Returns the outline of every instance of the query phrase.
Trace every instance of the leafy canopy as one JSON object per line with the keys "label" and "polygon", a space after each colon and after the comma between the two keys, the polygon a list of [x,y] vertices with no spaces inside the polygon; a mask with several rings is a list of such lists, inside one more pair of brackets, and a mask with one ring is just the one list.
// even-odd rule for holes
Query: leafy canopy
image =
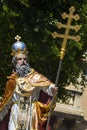
{"label": "leafy canopy", "polygon": [[[67,44],[67,48],[65,56],[62,64],[58,86],[60,86],[60,91],[59,96],[61,97],[62,94],[64,94],[63,88],[72,81],[74,84],[78,83],[76,79],[80,76],[79,75],[82,70],[82,55],[87,49],[87,40],[86,36],[87,32],[87,2],[84,0],[85,1],[75,0],[39,0],[41,1],[35,0],[11,0],[13,1],[5,0],[0,0],[0,58],[1,56],[0,63],[1,66],[0,71],[1,69],[0,78],[1,76],[0,83],[0,94],[3,94],[6,82],[6,76],[10,75],[10,74],[12,70],[11,58],[12,58],[10,54],[11,52],[11,47],[14,42],[15,42],[14,37],[18,34],[22,37],[22,41],[26,43],[27,47],[29,50],[29,60],[30,66],[34,68],[39,72],[43,74],[47,77],[54,82],[55,82],[56,76],[57,71],[60,59],[59,60],[59,55],[61,47],[62,39],[58,38],[54,39],[51,35],[54,31],[56,31],[60,33],[64,33],[66,31],[64,30],[58,30],[57,26],[56,25],[59,21],[65,23],[67,23],[61,17],[62,12],[67,12],[68,14],[68,9],[72,6],[76,7],[76,11],[75,13],[79,14],[81,18],[79,22],[73,22],[73,25],[79,23],[82,27],[80,31],[79,30],[79,34],[81,37],[81,41],[77,43],[75,41],[69,40]],[[72,36],[77,34],[73,31],[71,31]]]}

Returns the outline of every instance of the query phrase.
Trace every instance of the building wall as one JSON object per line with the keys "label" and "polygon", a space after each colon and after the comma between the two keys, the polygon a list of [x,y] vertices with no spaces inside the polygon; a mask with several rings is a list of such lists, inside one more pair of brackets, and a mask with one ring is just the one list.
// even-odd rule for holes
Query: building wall
{"label": "building wall", "polygon": [[[58,110],[58,116],[60,112],[61,113],[64,115],[64,119],[59,126],[54,130],[87,130],[87,87],[85,88],[84,89],[84,90],[82,94],[79,94],[79,91],[75,96],[75,100],[73,100],[73,104],[72,104],[67,107],[66,104],[60,104],[60,103],[57,105],[55,111],[56,109],[56,113]],[[76,119],[78,119],[79,116],[79,120],[81,117],[81,122],[80,122]],[[68,121],[67,118],[65,117],[69,116]],[[81,113],[82,111],[82,115]],[[65,115],[66,113],[66,116]]]}
{"label": "building wall", "polygon": [[81,97],[81,108],[84,112],[84,119],[87,120],[87,87],[83,89],[85,90],[84,91]]}
{"label": "building wall", "polygon": [[58,128],[54,130],[87,130],[87,125],[77,123],[71,120],[68,121],[64,120]]}

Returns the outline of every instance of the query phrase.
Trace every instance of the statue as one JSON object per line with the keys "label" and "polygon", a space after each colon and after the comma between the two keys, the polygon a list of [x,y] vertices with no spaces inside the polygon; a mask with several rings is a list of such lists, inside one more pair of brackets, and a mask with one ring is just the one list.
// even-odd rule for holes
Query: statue
{"label": "statue", "polygon": [[[30,66],[28,62],[28,53],[27,48],[24,42],[20,41],[21,36],[20,38],[18,35],[15,37],[17,40],[12,46],[12,53],[11,53],[13,57],[12,60],[13,67],[12,74],[6,78],[8,78],[7,84],[6,82],[6,87],[4,95],[1,101],[0,102],[0,129],[3,130],[45,130],[46,128],[46,123],[49,113],[51,101],[53,94],[58,92],[58,87],[55,87],[55,84],[53,83],[47,78],[44,75],[40,74],[32,68]],[[53,108],[54,110],[55,105],[54,103]],[[49,125],[49,130],[50,130],[50,126]]]}

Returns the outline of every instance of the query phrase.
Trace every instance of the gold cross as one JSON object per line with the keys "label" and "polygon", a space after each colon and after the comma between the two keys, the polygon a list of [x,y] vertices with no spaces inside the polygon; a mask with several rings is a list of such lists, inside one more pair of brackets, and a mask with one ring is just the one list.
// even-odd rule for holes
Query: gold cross
{"label": "gold cross", "polygon": [[77,21],[77,20],[81,19],[80,18],[78,14],[74,15],[73,13],[75,12],[75,8],[73,6],[69,8],[70,13],[68,14],[64,12],[62,15],[62,18],[65,19],[67,18],[68,19],[67,24],[62,24],[60,21],[57,25],[57,26],[60,30],[60,28],[65,28],[66,30],[65,29],[65,34],[59,34],[56,32],[52,33],[53,38],[54,38],[58,37],[63,38],[62,46],[60,54],[60,59],[64,59],[63,58],[65,54],[66,46],[68,38],[69,39],[77,41],[76,42],[80,41],[80,36],[79,35],[75,36],[73,36],[69,35],[70,29],[72,29],[76,31],[77,33],[79,31],[81,26],[79,25],[74,25],[76,26],[71,25],[71,23],[73,19]]}
{"label": "gold cross", "polygon": [[22,38],[20,37],[22,36],[16,35],[15,39],[18,41]]}

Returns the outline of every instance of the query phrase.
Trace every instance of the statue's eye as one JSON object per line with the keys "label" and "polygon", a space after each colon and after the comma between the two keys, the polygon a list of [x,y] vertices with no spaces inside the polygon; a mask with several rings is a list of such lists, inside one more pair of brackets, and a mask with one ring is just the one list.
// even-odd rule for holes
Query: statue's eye
{"label": "statue's eye", "polygon": [[24,58],[17,58],[18,61],[25,60],[26,61],[28,59]]}

